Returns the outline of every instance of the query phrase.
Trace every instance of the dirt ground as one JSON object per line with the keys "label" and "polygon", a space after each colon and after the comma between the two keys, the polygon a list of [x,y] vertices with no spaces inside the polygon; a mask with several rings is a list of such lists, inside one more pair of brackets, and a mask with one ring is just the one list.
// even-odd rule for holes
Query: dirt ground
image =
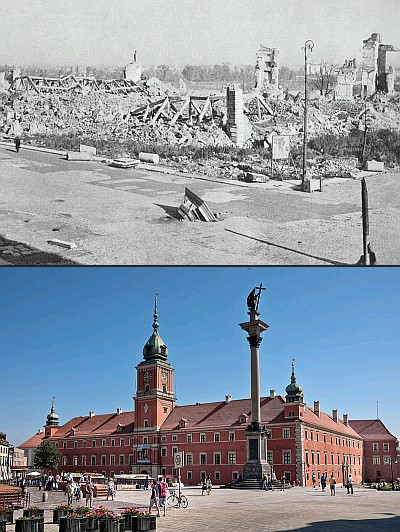
{"label": "dirt ground", "polygon": [[[82,264],[95,265],[103,264],[234,265],[252,264],[263,265],[321,265],[326,264],[351,265],[357,262],[362,252],[361,205],[361,184],[359,180],[336,179],[325,181],[323,191],[310,194],[294,191],[290,183],[274,181],[264,184],[250,184],[234,181],[197,178],[187,174],[173,175],[153,171],[116,169],[99,162],[69,162],[56,155],[24,150],[18,154],[10,147],[0,146],[0,184],[2,192],[0,200],[0,236],[30,245],[42,251],[59,253],[66,259]],[[400,211],[399,174],[375,174],[367,177],[370,212],[370,240],[379,265],[400,264]],[[168,216],[162,206],[178,206],[182,202],[185,186],[202,197],[213,211],[220,214],[220,221],[214,223],[180,222]],[[77,244],[74,250],[50,247],[47,240],[55,238]]]}

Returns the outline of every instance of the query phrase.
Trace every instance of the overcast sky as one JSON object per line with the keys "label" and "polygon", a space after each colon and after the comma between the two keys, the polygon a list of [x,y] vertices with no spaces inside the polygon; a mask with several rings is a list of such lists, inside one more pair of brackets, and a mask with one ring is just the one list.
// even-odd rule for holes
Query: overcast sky
{"label": "overcast sky", "polygon": [[[290,65],[302,64],[302,47],[307,39],[313,39],[315,46],[311,61],[328,60],[338,64],[354,57],[360,58],[362,42],[374,32],[382,33],[384,42],[400,47],[400,12],[398,0],[350,0],[344,1],[320,0],[174,0],[170,2],[162,0],[31,0],[2,0],[0,23],[1,48],[0,63],[20,65],[109,65],[122,66],[131,61],[134,49],[138,51],[138,59],[145,65],[214,64],[224,62],[235,64],[253,64],[259,44],[279,48],[281,64]],[[391,53],[389,63],[400,64],[400,54]]]}
{"label": "overcast sky", "polygon": [[169,350],[168,359],[175,369],[175,383],[179,406],[201,402],[223,401],[228,393],[235,399],[250,397],[250,358],[248,342],[238,324],[247,320],[246,296],[260,281],[267,287],[260,304],[261,318],[269,324],[260,347],[261,392],[265,397],[273,387],[280,394],[285,395],[285,388],[290,382],[291,360],[294,356],[298,383],[302,386],[306,403],[312,407],[314,400],[320,400],[321,410],[329,414],[337,407],[341,419],[346,412],[350,419],[376,419],[376,401],[379,401],[379,415],[390,431],[400,438],[400,423],[396,393],[398,386],[398,356],[400,348],[400,268],[317,268],[273,267],[259,268],[231,267],[171,268],[136,267],[6,268],[1,269],[0,416],[0,432],[5,432],[13,445],[21,444],[45,424],[53,395],[61,424],[76,416],[115,412],[118,406],[125,411],[132,410],[136,383],[136,365],[143,360],[143,347],[152,332],[154,293],[159,290],[159,332]]}

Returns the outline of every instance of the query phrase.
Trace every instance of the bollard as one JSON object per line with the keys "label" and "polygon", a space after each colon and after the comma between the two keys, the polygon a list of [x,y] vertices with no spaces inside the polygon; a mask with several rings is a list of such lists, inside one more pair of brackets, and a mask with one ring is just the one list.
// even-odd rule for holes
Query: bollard
{"label": "bollard", "polygon": [[42,502],[47,502],[48,498],[48,492],[44,491],[46,492],[43,492],[42,497]]}

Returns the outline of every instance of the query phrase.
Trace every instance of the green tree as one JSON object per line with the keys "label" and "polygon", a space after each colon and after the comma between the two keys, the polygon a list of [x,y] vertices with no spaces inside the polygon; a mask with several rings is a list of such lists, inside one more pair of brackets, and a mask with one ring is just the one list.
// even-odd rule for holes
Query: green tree
{"label": "green tree", "polygon": [[37,449],[35,453],[34,460],[34,467],[41,468],[45,470],[57,471],[60,460],[60,453],[59,448],[47,441],[43,441]]}

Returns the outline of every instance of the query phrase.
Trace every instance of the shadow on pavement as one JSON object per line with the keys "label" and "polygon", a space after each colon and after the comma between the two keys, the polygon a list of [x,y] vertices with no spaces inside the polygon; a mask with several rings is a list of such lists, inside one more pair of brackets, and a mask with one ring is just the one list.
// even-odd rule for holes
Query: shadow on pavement
{"label": "shadow on pavement", "polygon": [[400,517],[393,514],[394,518],[350,520],[341,519],[335,520],[314,522],[305,527],[291,529],[291,532],[319,532],[322,530],[325,532],[341,531],[356,532],[370,532],[379,530],[381,532],[400,530]]}

